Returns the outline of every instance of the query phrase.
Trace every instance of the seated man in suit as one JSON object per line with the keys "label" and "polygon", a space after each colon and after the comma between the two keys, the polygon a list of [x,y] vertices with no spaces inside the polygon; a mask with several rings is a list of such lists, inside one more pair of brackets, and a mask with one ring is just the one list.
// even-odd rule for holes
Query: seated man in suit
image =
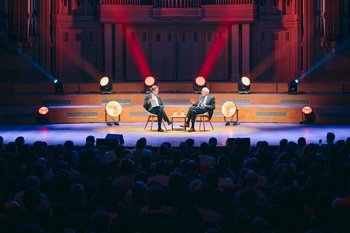
{"label": "seated man in suit", "polygon": [[169,125],[173,123],[172,122],[167,116],[164,110],[164,106],[162,102],[161,97],[158,95],[159,91],[159,87],[156,85],[154,85],[150,88],[151,92],[151,93],[145,96],[143,107],[149,112],[157,115],[158,123],[158,131],[160,132],[164,132],[164,131],[161,127],[162,119],[164,119]]}
{"label": "seated man in suit", "polygon": [[186,116],[186,122],[183,126],[182,124],[181,127],[190,127],[189,123],[190,123],[191,120],[191,127],[188,132],[193,132],[195,131],[194,126],[195,121],[198,114],[202,114],[208,112],[209,116],[210,119],[211,117],[215,108],[215,99],[213,96],[209,95],[209,90],[207,87],[203,87],[201,91],[201,95],[198,100],[197,102],[193,99],[190,101],[192,105],[189,109]]}

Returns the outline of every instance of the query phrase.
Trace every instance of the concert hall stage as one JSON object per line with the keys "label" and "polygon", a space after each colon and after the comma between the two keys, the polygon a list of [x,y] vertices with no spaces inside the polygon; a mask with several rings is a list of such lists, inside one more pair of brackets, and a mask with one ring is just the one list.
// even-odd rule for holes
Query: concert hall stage
{"label": "concert hall stage", "polygon": [[[99,94],[99,87],[96,83],[84,84],[65,84],[65,95],[54,95],[53,84],[9,84],[0,86],[0,134],[6,142],[14,141],[17,136],[24,136],[28,144],[38,140],[45,141],[52,145],[71,140],[77,145],[84,146],[86,136],[93,135],[97,138],[104,138],[108,134],[123,134],[126,146],[131,147],[135,145],[137,138],[146,137],[150,146],[158,146],[165,141],[169,141],[175,146],[188,138],[195,138],[196,146],[212,137],[217,137],[220,145],[225,145],[227,138],[250,138],[253,145],[258,141],[265,140],[271,145],[277,145],[282,138],[295,141],[302,136],[306,138],[309,143],[318,143],[319,139],[325,140],[327,132],[335,132],[336,140],[345,139],[350,136],[350,84],[322,83],[299,83],[298,94],[292,95],[287,94],[287,83],[251,83],[251,94],[240,94],[233,90],[237,90],[237,84],[232,82],[208,84],[212,94],[216,100],[216,107],[212,120],[214,131],[207,122],[205,131],[198,131],[199,123],[196,123],[196,132],[190,133],[179,128],[181,118],[174,123],[174,130],[161,133],[155,131],[151,133],[149,126],[144,130],[148,114],[142,107],[145,94],[139,91],[143,89],[143,83],[120,83],[113,85],[113,94]],[[193,94],[192,83],[159,83],[160,89],[160,95],[165,105],[165,110],[170,118],[174,114],[180,115],[183,110],[186,115],[190,98],[198,98],[198,94]],[[122,107],[122,111],[117,120],[121,125],[106,126],[106,105],[112,101],[117,101]],[[234,102],[238,110],[236,113],[238,124],[225,126],[225,122],[233,120],[224,118],[221,107],[228,101]],[[316,116],[315,124],[307,125],[298,124],[303,120],[301,109],[305,106],[311,106]],[[37,113],[40,106],[46,106],[49,110],[48,121],[52,124],[42,125],[37,124]],[[158,129],[155,122],[152,129]]]}

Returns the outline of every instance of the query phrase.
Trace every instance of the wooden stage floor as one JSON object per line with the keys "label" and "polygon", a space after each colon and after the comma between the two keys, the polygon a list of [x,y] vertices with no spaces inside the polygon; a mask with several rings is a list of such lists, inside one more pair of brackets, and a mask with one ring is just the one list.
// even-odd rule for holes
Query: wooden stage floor
{"label": "wooden stage floor", "polygon": [[[350,125],[338,125],[318,124],[308,125],[275,123],[241,123],[234,125],[225,126],[225,122],[219,123],[212,123],[215,129],[211,130],[210,125],[206,123],[206,131],[198,131],[198,123],[196,126],[196,132],[190,132],[185,131],[180,128],[180,122],[174,122],[174,130],[170,131],[172,127],[166,126],[170,130],[162,133],[155,131],[151,132],[149,127],[144,131],[144,123],[122,123],[118,126],[108,126],[104,123],[84,123],[72,124],[24,125],[0,125],[0,136],[2,136],[5,144],[13,141],[19,136],[24,136],[26,144],[31,144],[37,141],[46,141],[50,147],[58,144],[62,144],[67,140],[72,140],[76,146],[84,146],[87,135],[93,135],[97,138],[104,138],[108,134],[122,134],[125,142],[124,145],[128,147],[134,147],[137,140],[141,137],[146,137],[149,146],[157,147],[164,141],[170,142],[172,146],[177,147],[179,143],[189,138],[195,139],[195,146],[199,146],[201,142],[206,141],[211,137],[217,137],[219,146],[224,146],[226,142],[227,138],[250,138],[252,146],[263,140],[268,142],[270,146],[277,146],[282,138],[297,142],[299,137],[305,137],[308,143],[318,143],[320,138],[325,144],[327,132],[333,132],[336,136],[336,141],[341,139],[346,140],[350,135]],[[155,124],[152,129],[158,129]]]}

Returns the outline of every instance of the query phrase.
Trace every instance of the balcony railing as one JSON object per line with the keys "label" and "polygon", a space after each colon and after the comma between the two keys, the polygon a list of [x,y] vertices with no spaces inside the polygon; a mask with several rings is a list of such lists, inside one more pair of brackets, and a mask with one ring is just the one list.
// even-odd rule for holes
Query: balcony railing
{"label": "balcony railing", "polygon": [[154,1],[153,7],[156,8],[200,8],[201,6],[201,0],[154,0],[153,3]]}
{"label": "balcony railing", "polygon": [[153,0],[100,0],[99,3],[100,5],[104,5],[108,4],[113,5],[153,5]]}

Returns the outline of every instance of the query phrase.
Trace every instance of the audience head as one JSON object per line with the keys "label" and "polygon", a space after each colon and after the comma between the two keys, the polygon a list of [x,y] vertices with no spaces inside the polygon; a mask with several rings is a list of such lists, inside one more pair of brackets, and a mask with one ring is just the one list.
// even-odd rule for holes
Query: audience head
{"label": "audience head", "polygon": [[86,143],[92,143],[90,144],[95,145],[95,137],[92,135],[90,135],[86,137]]}
{"label": "audience head", "polygon": [[250,170],[246,173],[245,177],[245,181],[246,185],[253,187],[255,186],[255,185],[258,181],[258,176],[256,172],[252,170]]}
{"label": "audience head", "polygon": [[103,211],[95,211],[97,212],[93,213],[90,219],[89,224],[89,232],[99,233],[103,233],[108,232],[109,222],[109,216],[107,212]]}
{"label": "audience head", "polygon": [[159,210],[165,203],[165,192],[162,188],[155,186],[151,186],[148,190],[147,195],[151,208],[154,209]]}
{"label": "audience head", "polygon": [[198,206],[204,207],[208,207],[213,200],[214,196],[214,192],[212,188],[208,183],[204,182],[203,182],[195,192],[195,199]]}
{"label": "audience head", "polygon": [[25,140],[23,136],[18,136],[15,140],[16,145],[19,147],[23,146],[25,144]]}
{"label": "audience head", "polygon": [[298,139],[298,143],[297,143],[299,148],[303,148],[306,144],[306,139],[303,137],[299,137]]}
{"label": "audience head", "polygon": [[143,149],[146,145],[146,143],[144,139],[141,138],[137,140],[135,147],[138,149]]}
{"label": "audience head", "polygon": [[327,145],[328,144],[333,144],[335,139],[335,134],[332,132],[328,132],[326,136]]}
{"label": "audience head", "polygon": [[127,175],[133,174],[132,173],[134,169],[134,164],[132,160],[128,158],[123,158],[120,162],[121,170],[122,174]]}
{"label": "audience head", "polygon": [[255,217],[257,218],[254,218],[251,224],[251,226],[249,232],[250,233],[272,233],[274,232],[272,228],[270,223],[264,218],[260,217]]}
{"label": "audience head", "polygon": [[185,140],[186,145],[187,143],[188,149],[192,149],[194,147],[194,143],[195,143],[194,139],[190,138],[189,138]]}
{"label": "audience head", "polygon": [[0,150],[5,150],[3,137],[1,135],[0,138]]}
{"label": "audience head", "polygon": [[217,143],[217,138],[216,137],[213,137],[209,138],[208,144],[214,143],[213,144],[217,145],[218,141]]}
{"label": "audience head", "polygon": [[168,145],[167,145],[163,143],[164,144],[161,144],[158,150],[161,157],[166,157],[168,154]]}
{"label": "audience head", "polygon": [[206,142],[202,142],[200,145],[200,152],[203,154],[208,154],[209,150],[209,144]]}
{"label": "audience head", "polygon": [[168,170],[168,166],[167,162],[163,159],[162,159],[156,163],[155,169],[158,174],[166,174]]}

